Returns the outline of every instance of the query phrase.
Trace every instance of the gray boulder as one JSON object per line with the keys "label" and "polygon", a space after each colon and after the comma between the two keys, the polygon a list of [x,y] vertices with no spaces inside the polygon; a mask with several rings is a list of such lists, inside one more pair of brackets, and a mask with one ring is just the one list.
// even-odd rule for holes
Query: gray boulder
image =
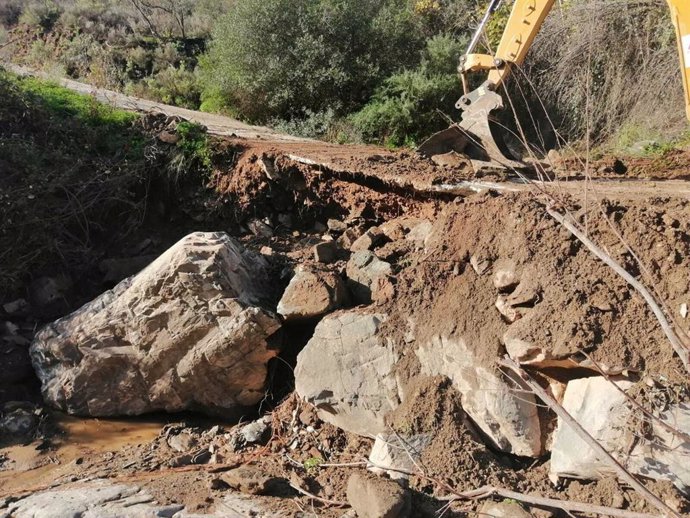
{"label": "gray boulder", "polygon": [[385,319],[385,315],[353,311],[341,311],[326,316],[317,326],[313,337],[299,354],[295,371],[295,391],[304,399],[315,406],[321,419],[347,431],[361,435],[374,436],[385,431],[384,416],[399,405],[398,387],[393,370],[398,357],[392,345],[378,336],[379,327]]}
{"label": "gray boulder", "polygon": [[224,233],[194,233],[182,239],[136,276],[127,279],[73,313],[47,326],[38,333],[31,347],[32,363],[42,383],[43,397],[48,404],[72,414],[97,416],[137,415],[149,412],[195,410],[231,417],[237,416],[263,397],[267,361],[278,353],[268,340],[280,327],[277,317],[270,313],[268,265],[263,257],[245,249]]}
{"label": "gray boulder", "polygon": [[453,385],[462,395],[462,405],[467,414],[482,431],[500,450],[522,456],[539,456],[542,452],[541,428],[535,399],[532,394],[522,393],[515,390],[516,384],[506,379],[489,367],[482,365],[462,338],[435,337],[417,350],[422,369],[422,375],[444,375],[451,379]]}
{"label": "gray boulder", "polygon": [[371,251],[365,250],[355,252],[347,263],[346,272],[348,279],[348,285],[353,295],[356,302],[362,304],[368,304],[377,299],[377,291],[386,283],[383,283],[392,273],[391,265],[375,256]]}
{"label": "gray boulder", "polygon": [[[631,472],[652,479],[669,481],[686,493],[690,488],[690,443],[678,435],[668,431],[655,420],[651,424],[648,437],[641,437],[633,424],[638,420],[626,397],[608,380],[603,377],[592,377],[570,381],[567,385],[562,406],[586,431]],[[587,479],[597,479],[617,474],[607,461],[602,460],[572,428],[559,418],[553,441],[550,470],[552,477]],[[674,428],[686,434],[690,434],[690,405],[685,403],[672,406],[658,416],[662,420]],[[626,380],[618,380],[615,384],[624,391],[632,387],[633,383]]]}

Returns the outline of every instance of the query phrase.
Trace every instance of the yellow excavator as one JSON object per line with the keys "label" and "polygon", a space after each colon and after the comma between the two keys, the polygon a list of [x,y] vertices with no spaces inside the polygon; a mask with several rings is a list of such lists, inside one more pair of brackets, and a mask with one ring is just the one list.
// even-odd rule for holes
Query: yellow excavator
{"label": "yellow excavator", "polygon": [[[556,0],[515,0],[503,35],[494,55],[474,53],[483,35],[485,28],[504,0],[492,0],[470,43],[466,54],[461,57],[458,69],[464,93],[455,106],[462,112],[461,121],[432,136],[418,148],[418,153],[428,157],[453,152],[461,154],[474,161],[505,169],[520,169],[525,167],[524,163],[514,158],[501,137],[502,133],[496,114],[504,107],[503,98],[498,92],[511,74],[512,68],[523,63],[534,40]],[[690,120],[690,0],[667,0],[677,34],[686,103],[687,116]],[[479,88],[469,92],[468,74],[488,71],[488,77]]]}

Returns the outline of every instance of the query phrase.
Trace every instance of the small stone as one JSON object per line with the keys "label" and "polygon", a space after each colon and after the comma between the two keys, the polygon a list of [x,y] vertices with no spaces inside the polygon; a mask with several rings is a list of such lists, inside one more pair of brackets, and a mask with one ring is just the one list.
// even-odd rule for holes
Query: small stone
{"label": "small stone", "polygon": [[411,502],[409,494],[399,485],[393,481],[357,472],[350,476],[347,487],[347,499],[359,518],[404,518],[410,516],[411,508]]}
{"label": "small stone", "polygon": [[379,228],[388,239],[392,241],[396,241],[404,239],[405,235],[405,230],[402,224],[395,220],[384,222]]}
{"label": "small stone", "polygon": [[269,238],[274,235],[273,229],[266,223],[262,221],[257,219],[253,219],[248,222],[247,226],[252,234],[260,237]]}
{"label": "small stone", "polygon": [[169,446],[173,449],[179,452],[186,452],[193,448],[197,444],[197,440],[188,432],[182,432],[182,433],[168,437],[167,441]]}
{"label": "small stone", "polygon": [[262,255],[269,256],[269,257],[274,255],[274,249],[268,246],[263,246],[262,248],[261,246],[260,252]]}
{"label": "small stone", "polygon": [[25,299],[21,298],[14,301],[3,304],[3,309],[7,314],[11,315],[15,315],[26,312],[28,310],[29,306],[28,302]]}
{"label": "small stone", "polygon": [[508,292],[517,287],[520,281],[515,272],[511,270],[502,269],[495,272],[493,283],[495,287],[501,292]]}
{"label": "small stone", "polygon": [[327,222],[327,227],[330,231],[338,233],[343,233],[348,230],[347,225],[343,222],[339,220],[333,219],[329,219]]}
{"label": "small stone", "polygon": [[495,304],[495,306],[498,310],[500,314],[504,317],[507,322],[513,323],[522,317],[522,313],[517,309],[511,306],[511,304],[507,301],[505,297],[499,296]]}
{"label": "small stone", "polygon": [[27,434],[35,428],[37,424],[37,418],[35,414],[24,409],[19,408],[5,415],[0,420],[0,430],[3,434],[12,435],[22,435]]}
{"label": "small stone", "polygon": [[369,229],[352,244],[350,248],[352,252],[371,250],[383,242],[386,238],[385,234],[377,227],[373,227]]}
{"label": "small stone", "polygon": [[368,469],[378,475],[386,473],[392,480],[406,480],[410,477],[404,471],[414,472],[416,468],[415,463],[419,461],[424,450],[430,444],[430,438],[427,434],[416,435],[404,438],[398,435],[377,434],[375,441],[368,459],[371,464]]}
{"label": "small stone", "polygon": [[488,272],[491,266],[490,261],[478,257],[473,255],[470,259],[470,264],[476,273],[481,276]]}
{"label": "small stone", "polygon": [[337,240],[338,246],[345,250],[350,250],[350,249],[354,243],[362,234],[361,230],[354,228],[348,228]]}
{"label": "small stone", "polygon": [[476,517],[507,518],[531,518],[530,513],[525,510],[521,505],[516,502],[506,501],[500,502],[486,502],[480,509]]}
{"label": "small stone", "polygon": [[323,241],[317,244],[313,247],[314,259],[318,262],[327,264],[333,262],[336,258],[337,252],[337,248],[336,244],[332,241]]}
{"label": "small stone", "polygon": [[269,422],[264,417],[243,427],[239,433],[247,444],[263,443],[266,440],[270,430]]}
{"label": "small stone", "polygon": [[680,314],[683,319],[686,319],[688,314],[688,305],[687,303],[683,303],[680,307]]}
{"label": "small stone", "polygon": [[412,228],[411,228],[409,233],[407,234],[406,239],[413,242],[418,249],[425,247],[428,239],[431,234],[433,227],[432,221],[424,220]]}

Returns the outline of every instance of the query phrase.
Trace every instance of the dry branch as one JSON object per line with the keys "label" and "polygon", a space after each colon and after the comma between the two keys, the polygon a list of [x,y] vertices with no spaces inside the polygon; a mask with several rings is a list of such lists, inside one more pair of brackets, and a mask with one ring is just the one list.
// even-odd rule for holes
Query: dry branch
{"label": "dry branch", "polygon": [[556,401],[533,379],[515,362],[508,358],[498,361],[499,365],[508,368],[518,375],[520,379],[572,429],[590,446],[600,460],[608,462],[620,478],[625,481],[661,512],[664,517],[683,518],[680,514],[672,509],[650,491],[597,441]]}
{"label": "dry branch", "polygon": [[657,319],[674,350],[678,355],[687,371],[690,372],[690,349],[681,341],[666,317],[666,316],[650,291],[621,266],[614,259],[595,244],[570,221],[561,214],[549,207],[545,208],[549,215],[562,225],[587,247],[593,254],[610,267],[638,292],[644,299],[647,303]]}

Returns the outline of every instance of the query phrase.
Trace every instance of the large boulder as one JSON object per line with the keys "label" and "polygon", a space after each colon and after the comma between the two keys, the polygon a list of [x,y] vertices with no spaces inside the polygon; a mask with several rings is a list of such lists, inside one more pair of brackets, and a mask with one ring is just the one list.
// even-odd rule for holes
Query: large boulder
{"label": "large boulder", "polygon": [[194,233],[182,239],[136,276],[127,279],[73,313],[47,326],[38,333],[31,347],[32,362],[41,381],[44,399],[53,406],[72,414],[98,416],[136,415],[158,411],[199,410],[228,417],[237,416],[263,397],[267,362],[278,353],[268,340],[280,327],[277,317],[270,312],[268,265],[263,257],[247,250],[224,233]]}
{"label": "large boulder", "polygon": [[516,381],[506,379],[489,367],[482,365],[469,348],[463,339],[459,338],[452,339],[436,336],[416,351],[422,367],[422,374],[447,376],[462,396],[463,409],[479,428],[500,450],[520,456],[540,456],[543,450],[541,429],[534,395],[518,391]]}
{"label": "large boulder", "polygon": [[298,356],[295,372],[295,387],[298,394],[316,407],[321,419],[347,431],[372,437],[385,431],[384,416],[399,405],[398,387],[393,370],[398,357],[391,343],[383,340],[378,334],[380,326],[385,319],[385,315],[356,311],[340,311],[327,316],[319,323],[312,338]]}
{"label": "large boulder", "polygon": [[[640,436],[635,424],[637,420],[632,407],[622,392],[631,388],[634,384],[626,380],[616,380],[617,389],[611,381],[603,377],[592,377],[570,381],[567,385],[562,406],[586,431],[631,472],[647,478],[670,481],[685,493],[690,489],[690,443],[681,435],[672,433],[655,421],[650,424],[648,436]],[[617,474],[608,462],[600,458],[578,434],[559,418],[553,441],[550,470],[553,477],[561,477],[585,479],[597,479]],[[657,417],[685,435],[690,434],[690,404],[685,403],[671,406]]]}

